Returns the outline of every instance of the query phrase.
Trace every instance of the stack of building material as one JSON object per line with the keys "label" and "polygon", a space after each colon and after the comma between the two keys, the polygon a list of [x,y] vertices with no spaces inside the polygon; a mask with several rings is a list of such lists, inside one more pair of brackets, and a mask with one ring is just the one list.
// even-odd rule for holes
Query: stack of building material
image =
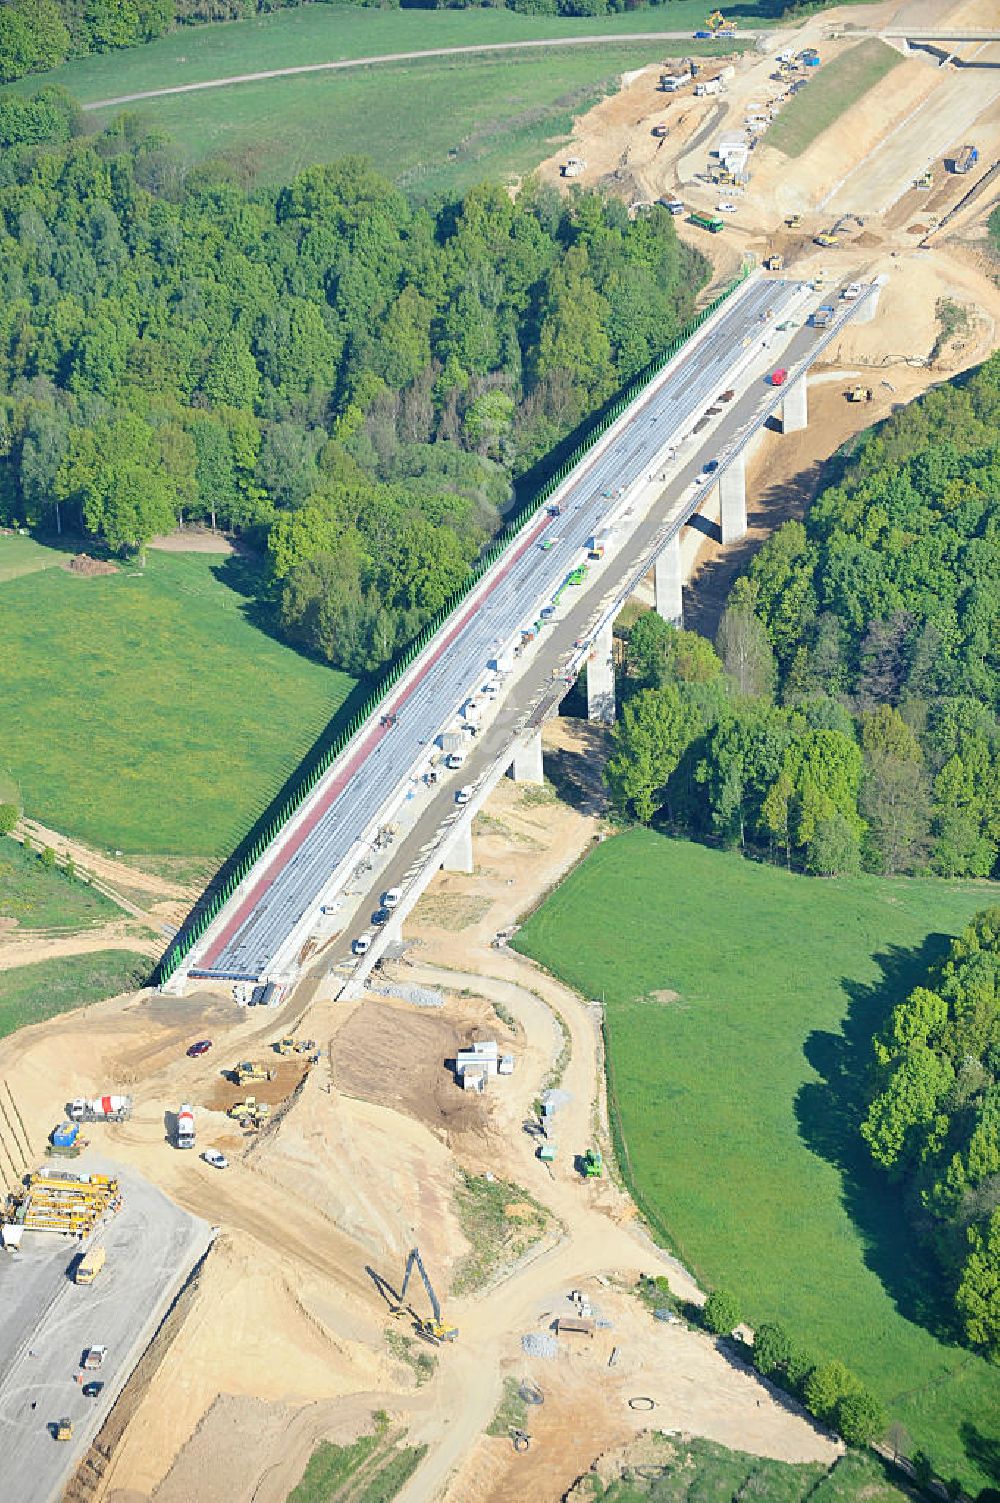
{"label": "stack of building material", "polygon": [[118,1196],[119,1188],[117,1179],[101,1174],[75,1175],[61,1169],[43,1169],[30,1176],[27,1193],[16,1218],[27,1231],[51,1231],[65,1235],[89,1236],[100,1217],[106,1213]]}

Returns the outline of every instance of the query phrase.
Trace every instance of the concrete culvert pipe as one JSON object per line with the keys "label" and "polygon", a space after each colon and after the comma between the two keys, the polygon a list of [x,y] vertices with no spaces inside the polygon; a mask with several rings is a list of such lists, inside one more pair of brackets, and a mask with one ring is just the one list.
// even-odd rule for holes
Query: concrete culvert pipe
{"label": "concrete culvert pipe", "polygon": [[648,1411],[652,1410],[656,1407],[655,1400],[648,1396],[635,1396],[628,1399],[628,1404],[631,1409],[639,1411]]}

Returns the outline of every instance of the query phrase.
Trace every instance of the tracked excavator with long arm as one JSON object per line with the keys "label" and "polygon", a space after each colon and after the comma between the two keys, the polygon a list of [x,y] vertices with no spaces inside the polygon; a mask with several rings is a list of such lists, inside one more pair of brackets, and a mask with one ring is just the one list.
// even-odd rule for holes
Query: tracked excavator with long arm
{"label": "tracked excavator with long arm", "polygon": [[433,1313],[433,1318],[428,1320],[420,1317],[413,1312],[420,1334],[435,1342],[454,1341],[458,1335],[458,1329],[445,1323],[442,1319],[441,1307],[425,1268],[418,1249],[414,1247],[409,1253],[399,1300],[400,1310],[406,1309],[406,1295],[412,1272],[415,1266],[425,1288]]}

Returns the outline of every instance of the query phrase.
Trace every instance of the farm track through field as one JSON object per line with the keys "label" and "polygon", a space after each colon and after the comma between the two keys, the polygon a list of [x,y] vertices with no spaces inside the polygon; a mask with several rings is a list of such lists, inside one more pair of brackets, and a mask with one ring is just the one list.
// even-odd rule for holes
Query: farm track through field
{"label": "farm track through field", "polygon": [[[82,108],[87,111],[101,110],[143,100],[317,72],[343,70],[403,62],[554,47],[576,47],[589,45],[685,39],[691,36],[690,30],[668,31],[621,33],[575,37],[532,39],[495,43],[471,44],[422,50],[415,50],[285,67],[136,92],[83,104]],[[752,40],[763,33],[749,31],[740,33],[740,39]]]}

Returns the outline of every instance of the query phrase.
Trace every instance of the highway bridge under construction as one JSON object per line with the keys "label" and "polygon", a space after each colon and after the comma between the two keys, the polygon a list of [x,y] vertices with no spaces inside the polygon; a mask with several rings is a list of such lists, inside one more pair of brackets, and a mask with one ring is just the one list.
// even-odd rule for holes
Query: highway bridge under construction
{"label": "highway bridge under construction", "polygon": [[[817,316],[818,304],[830,301],[809,283],[752,275],[734,290],[593,444],[533,513],[362,724],[202,932],[179,937],[163,963],[163,986],[182,991],[189,978],[294,981],[319,933],[325,943],[340,930],[346,959],[352,946],[345,925],[348,885],[370,870],[373,892],[361,891],[359,908],[380,904],[377,882],[391,875],[378,857],[384,829],[404,809],[412,819],[407,854],[397,853],[400,881],[444,863],[421,860],[438,828],[455,820],[455,793],[436,746],[488,680],[491,688],[489,736],[470,731],[461,779],[513,755],[525,718],[517,713],[531,684],[588,662],[588,689],[602,676],[594,660],[593,598],[599,583],[624,579],[638,543],[656,526],[658,508],[669,508],[677,523],[661,546],[666,547],[716,484],[722,497],[724,543],[746,531],[743,449],[779,402],[804,425],[807,368],[848,318],[874,316],[878,284]],[[321,916],[334,908],[344,915],[332,928]],[[599,534],[608,540],[607,555],[589,546]],[[583,573],[589,553],[600,556],[600,566]],[[769,367],[780,360],[782,391]],[[572,603],[557,612],[552,600]]]}

